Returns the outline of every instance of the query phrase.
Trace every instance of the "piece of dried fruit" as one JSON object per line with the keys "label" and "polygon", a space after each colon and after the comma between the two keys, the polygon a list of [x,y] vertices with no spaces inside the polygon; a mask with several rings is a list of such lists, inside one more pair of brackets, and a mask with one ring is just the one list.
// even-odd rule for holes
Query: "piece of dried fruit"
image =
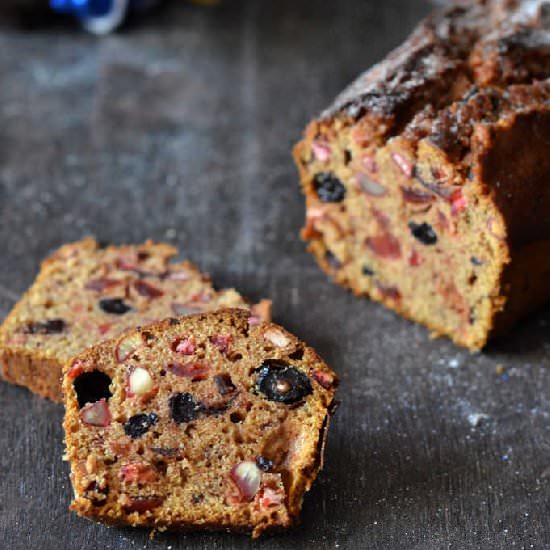
{"label": "piece of dried fruit", "polygon": [[109,288],[122,284],[123,281],[106,277],[102,277],[94,279],[87,282],[84,288],[88,290],[92,290],[96,291],[101,292]]}
{"label": "piece of dried fruit", "polygon": [[230,477],[237,487],[243,500],[248,501],[252,501],[257,493],[261,483],[261,472],[255,462],[251,461],[243,461],[233,467],[230,472]]}
{"label": "piece of dried fruit", "polygon": [[195,354],[196,350],[196,344],[193,338],[182,337],[175,340],[172,345],[172,349],[177,353],[184,355],[191,355]]}
{"label": "piece of dried fruit", "polygon": [[344,199],[346,191],[345,187],[339,179],[331,173],[327,172],[322,172],[315,175],[314,180],[314,187],[320,200],[323,202],[339,202]]}
{"label": "piece of dried fruit", "polygon": [[398,153],[392,153],[391,156],[394,161],[404,175],[409,178],[413,177],[414,170],[414,166],[412,162],[407,159],[402,155]]}
{"label": "piece of dried fruit", "polygon": [[392,259],[399,259],[401,256],[401,247],[399,241],[392,235],[388,233],[366,238],[366,244],[369,249],[377,255],[383,258]]}
{"label": "piece of dried fruit", "polygon": [[139,294],[144,297],[152,299],[157,298],[163,296],[164,292],[152,285],[142,280],[138,280],[134,282],[134,287]]}
{"label": "piece of dried fruit", "polygon": [[144,341],[141,332],[131,332],[130,334],[122,336],[117,346],[115,353],[116,357],[119,362],[123,362],[136,352],[139,349],[144,345]]}
{"label": "piece of dried fruit", "polygon": [[209,337],[209,341],[218,348],[221,353],[225,354],[228,352],[232,339],[230,335],[214,335]]}
{"label": "piece of dried fruit", "polygon": [[191,394],[187,393],[180,393],[175,394],[169,398],[169,407],[172,419],[177,423],[186,423],[195,420],[199,415],[202,409],[201,404],[197,402]]}
{"label": "piece of dried fruit", "polygon": [[398,302],[401,298],[401,294],[396,286],[387,286],[377,282],[376,286],[379,291],[384,297],[389,298]]}
{"label": "piece of dried fruit", "polygon": [[320,384],[323,388],[328,389],[332,387],[335,383],[335,379],[334,375],[330,373],[320,369],[314,369],[311,374],[312,378]]}
{"label": "piece of dried fruit", "polygon": [[140,395],[144,395],[150,392],[154,387],[153,380],[148,370],[142,367],[136,367],[130,374],[128,378],[128,396]]}
{"label": "piece of dried fruit", "polygon": [[97,326],[98,331],[101,335],[105,335],[106,333],[110,331],[113,326],[113,324],[111,323],[104,323]]}
{"label": "piece of dried fruit", "polygon": [[357,183],[360,190],[371,196],[376,197],[380,197],[386,195],[387,191],[385,187],[379,183],[370,178],[366,175],[360,172],[355,174],[355,179]]}
{"label": "piece of dried fruit", "polygon": [[277,360],[266,360],[257,371],[256,386],[257,391],[263,393],[269,400],[286,404],[292,404],[302,400],[313,391],[309,378],[296,368]]}
{"label": "piece of dried fruit", "polygon": [[190,363],[172,363],[167,366],[168,371],[177,376],[190,378],[192,382],[205,379],[208,375],[210,368],[209,364],[198,362],[192,362]]}
{"label": "piece of dried fruit", "polygon": [[421,243],[427,245],[433,245],[438,241],[437,235],[433,229],[430,225],[426,223],[418,224],[411,221],[408,225],[412,235]]}
{"label": "piece of dried fruit", "polygon": [[126,513],[137,512],[139,513],[149,511],[160,506],[164,501],[164,497],[157,495],[150,495],[146,496],[135,496],[129,497],[129,501],[124,505],[124,510]]}
{"label": "piece of dried fruit", "polygon": [[133,439],[143,436],[153,426],[158,422],[158,414],[151,412],[153,413],[142,413],[132,416],[124,425],[124,430],[126,434]]}
{"label": "piece of dried fruit", "polygon": [[97,427],[106,427],[110,425],[112,419],[108,405],[104,398],[93,403],[89,403],[82,408],[80,412],[80,420],[85,424]]}
{"label": "piece of dried fruit", "polygon": [[67,372],[67,376],[72,379],[76,378],[78,376],[84,372],[84,366],[81,360],[75,359]]}
{"label": "piece of dried fruit", "polygon": [[122,466],[120,472],[120,479],[125,482],[130,483],[136,482],[141,483],[153,482],[157,480],[157,474],[154,468],[149,464],[134,462]]}
{"label": "piece of dried fruit", "polygon": [[264,339],[265,339],[277,347],[282,348],[287,347],[291,342],[290,338],[289,338],[281,331],[275,328],[268,328],[263,334]]}
{"label": "piece of dried fruit", "polygon": [[317,160],[321,162],[325,162],[329,160],[331,155],[331,150],[329,146],[325,142],[314,141],[312,144],[312,151],[314,156]]}
{"label": "piece of dried fruit", "polygon": [[236,388],[232,381],[230,376],[227,374],[220,374],[215,376],[214,377],[214,381],[218,390],[221,395],[226,395],[235,391]]}
{"label": "piece of dried fruit", "polygon": [[265,457],[261,455],[260,455],[256,457],[256,464],[261,471],[265,472],[269,472],[273,467],[273,462]]}
{"label": "piece of dried fruit", "polygon": [[266,510],[272,508],[280,506],[284,500],[285,496],[283,490],[279,488],[275,489],[268,487],[264,487],[259,497],[259,505],[262,510]]}
{"label": "piece of dried fruit", "polygon": [[375,273],[373,269],[366,265],[364,265],[361,270],[362,274],[369,277],[374,275]]}
{"label": "piece of dried fruit", "polygon": [[451,211],[453,215],[457,215],[465,209],[467,204],[466,198],[463,194],[462,189],[457,189],[452,192],[450,199],[451,205]]}
{"label": "piece of dried fruit", "polygon": [[123,299],[119,298],[106,298],[99,301],[99,307],[105,312],[109,314],[120,315],[124,314],[131,310],[131,306],[125,303]]}
{"label": "piece of dried fruit", "polygon": [[401,187],[401,191],[402,195],[404,201],[415,204],[424,204],[433,202],[434,198],[435,198],[433,194],[429,193],[425,193],[408,187]]}
{"label": "piece of dried fruit", "polygon": [[409,265],[413,267],[420,266],[423,262],[423,260],[419,253],[414,249],[413,249],[409,257]]}
{"label": "piece of dried fruit", "polygon": [[38,322],[30,322],[26,324],[23,330],[24,334],[37,334],[44,335],[57,334],[61,333],[66,329],[67,325],[63,319],[51,319],[46,321]]}

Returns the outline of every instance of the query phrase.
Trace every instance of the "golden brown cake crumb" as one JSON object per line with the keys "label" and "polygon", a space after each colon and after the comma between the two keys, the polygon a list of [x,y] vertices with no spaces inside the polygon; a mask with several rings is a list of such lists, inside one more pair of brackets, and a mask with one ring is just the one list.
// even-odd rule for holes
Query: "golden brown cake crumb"
{"label": "golden brown cake crumb", "polygon": [[63,246],[43,262],[37,280],[0,326],[0,373],[9,382],[25,386],[37,394],[61,402],[61,372],[63,364],[76,354],[99,341],[113,337],[128,328],[151,323],[172,316],[179,316],[227,307],[251,308],[258,322],[270,319],[270,303],[267,299],[252,307],[233,289],[216,291],[208,278],[189,262],[170,262],[177,252],[174,246],[148,241],[141,245],[130,245],[101,247],[93,237]]}
{"label": "golden brown cake crumb", "polygon": [[70,508],[82,516],[109,524],[125,524],[175,530],[202,529],[226,529],[250,533],[255,537],[265,531],[290,527],[298,518],[304,493],[310,488],[321,466],[324,442],[337,378],[313,350],[276,324],[250,325],[250,311],[230,309],[164,321],[141,329],[127,331],[119,337],[94,346],[70,361],[64,371],[66,454],[71,466],[71,478],[75,496]]}

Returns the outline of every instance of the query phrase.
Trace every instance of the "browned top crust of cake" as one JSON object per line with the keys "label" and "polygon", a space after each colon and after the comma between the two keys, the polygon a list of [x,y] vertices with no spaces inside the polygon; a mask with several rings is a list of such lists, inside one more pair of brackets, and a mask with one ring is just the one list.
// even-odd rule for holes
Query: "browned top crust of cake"
{"label": "browned top crust of cake", "polygon": [[[432,126],[437,126],[438,112],[459,100],[468,100],[482,87],[493,86],[492,97],[500,98],[512,109],[523,106],[524,95],[521,90],[512,92],[510,98],[501,90],[513,84],[530,84],[538,80],[546,80],[550,74],[550,3],[539,0],[495,0],[464,3],[433,13],[418,26],[407,40],[383,61],[364,73],[336,98],[335,102],[321,114],[321,120],[344,114],[355,120],[367,117],[373,141],[380,143],[400,133],[415,116],[426,108],[425,118],[433,118]],[[547,106],[550,99],[548,84],[540,84],[535,101],[542,102]],[[441,142],[453,140],[445,135],[447,113],[442,113]]]}

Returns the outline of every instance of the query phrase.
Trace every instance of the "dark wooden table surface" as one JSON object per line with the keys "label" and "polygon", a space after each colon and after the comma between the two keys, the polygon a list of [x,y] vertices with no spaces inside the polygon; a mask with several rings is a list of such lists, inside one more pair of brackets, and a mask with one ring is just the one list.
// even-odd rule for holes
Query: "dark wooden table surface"
{"label": "dark wooden table surface", "polygon": [[94,549],[304,548],[463,549],[550,548],[550,309],[540,312],[481,354],[473,355],[444,340],[431,340],[426,331],[365,300],[357,299],[325,279],[297,237],[305,211],[289,151],[309,117],[322,108],[349,80],[400,41],[430,6],[420,1],[227,0],[220,8],[206,9],[175,2],[167,10],[124,32],[98,40],[70,27],[23,32],[5,26],[0,33],[0,315],[4,315],[35,277],[40,259],[60,244],[92,233],[109,242],[139,241],[149,238],[174,242],[221,286],[235,286],[250,297],[272,297],[275,319],[317,348],[340,375],[342,405],[334,419],[326,454],[326,468],[305,500],[302,525],[287,534],[254,542],[245,537],[221,534],[158,535],[150,541],[148,531],[105,528],[78,518],[67,509],[71,494],[67,465],[62,462],[62,408],[18,388],[0,382],[0,547],[7,550]]}

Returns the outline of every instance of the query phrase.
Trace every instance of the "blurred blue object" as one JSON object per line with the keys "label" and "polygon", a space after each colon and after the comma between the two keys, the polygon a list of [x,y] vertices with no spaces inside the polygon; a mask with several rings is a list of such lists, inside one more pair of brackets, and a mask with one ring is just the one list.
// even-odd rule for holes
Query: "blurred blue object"
{"label": "blurred blue object", "polygon": [[50,7],[57,12],[73,15],[78,18],[85,29],[95,34],[106,34],[116,29],[124,20],[127,14],[131,10],[143,10],[151,7],[157,2],[154,0],[50,0]]}

